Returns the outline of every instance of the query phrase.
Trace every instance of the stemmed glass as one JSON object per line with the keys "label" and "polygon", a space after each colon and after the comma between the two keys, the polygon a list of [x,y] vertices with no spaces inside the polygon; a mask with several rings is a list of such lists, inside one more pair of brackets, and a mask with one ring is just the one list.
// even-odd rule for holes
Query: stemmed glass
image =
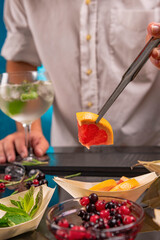
{"label": "stemmed glass", "polygon": [[26,161],[31,161],[38,158],[34,154],[30,142],[30,137],[31,125],[33,121],[41,117],[48,109],[52,105],[54,96],[53,86],[51,81],[47,72],[30,71],[21,72],[5,73],[0,74],[0,107],[3,112],[11,118],[16,121],[22,123],[25,130],[25,142],[28,149],[28,156],[22,159]]}

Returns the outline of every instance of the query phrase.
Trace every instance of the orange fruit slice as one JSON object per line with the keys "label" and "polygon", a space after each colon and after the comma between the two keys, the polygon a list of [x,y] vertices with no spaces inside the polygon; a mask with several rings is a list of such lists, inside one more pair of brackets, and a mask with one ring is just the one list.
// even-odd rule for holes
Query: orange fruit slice
{"label": "orange fruit slice", "polygon": [[78,128],[78,135],[79,141],[81,144],[89,149],[91,145],[109,145],[113,144],[113,132],[112,128],[110,124],[107,120],[103,118],[96,124],[95,122],[98,117],[98,115],[90,112],[80,112],[76,113]]}
{"label": "orange fruit slice", "polygon": [[124,176],[123,175],[117,183],[117,185],[125,181],[129,180],[130,179]]}
{"label": "orange fruit slice", "polygon": [[88,190],[99,191],[108,191],[117,185],[117,182],[113,179],[110,179],[103,181],[95,185]]}
{"label": "orange fruit slice", "polygon": [[132,178],[133,179],[130,179],[119,184],[110,190],[111,191],[127,191],[134,188],[139,186],[140,185],[138,181],[136,179]]}

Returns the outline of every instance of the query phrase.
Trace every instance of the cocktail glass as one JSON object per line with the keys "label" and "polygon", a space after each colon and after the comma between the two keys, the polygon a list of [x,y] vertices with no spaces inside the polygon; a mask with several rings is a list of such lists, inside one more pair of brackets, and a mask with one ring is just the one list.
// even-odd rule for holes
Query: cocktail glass
{"label": "cocktail glass", "polygon": [[[4,73],[0,74],[0,107],[3,112],[8,116],[14,120],[18,122],[22,123],[25,130],[25,142],[28,149],[28,156],[22,159],[26,161],[31,161],[34,159],[39,159],[34,154],[31,145],[30,140],[30,136],[31,126],[32,122],[41,117],[48,109],[52,105],[54,96],[53,86],[51,81],[47,72],[29,71],[22,72]],[[45,160],[45,158],[42,159]]]}

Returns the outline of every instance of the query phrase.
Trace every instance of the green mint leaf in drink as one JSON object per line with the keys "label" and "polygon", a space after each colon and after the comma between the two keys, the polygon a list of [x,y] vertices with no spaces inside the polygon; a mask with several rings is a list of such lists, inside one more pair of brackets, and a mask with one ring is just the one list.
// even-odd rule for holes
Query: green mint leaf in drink
{"label": "green mint leaf in drink", "polygon": [[20,97],[21,101],[23,102],[36,99],[38,98],[38,93],[34,91],[33,91],[26,93],[22,93]]}

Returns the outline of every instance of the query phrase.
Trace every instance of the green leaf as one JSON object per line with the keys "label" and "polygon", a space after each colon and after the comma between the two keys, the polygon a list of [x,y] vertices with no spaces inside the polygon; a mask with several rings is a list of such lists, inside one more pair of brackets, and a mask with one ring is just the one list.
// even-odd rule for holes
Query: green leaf
{"label": "green leaf", "polygon": [[33,161],[23,161],[21,164],[24,166],[30,166],[43,165],[48,164],[48,161],[44,162],[39,161],[35,159],[31,160]]}
{"label": "green leaf", "polygon": [[18,190],[15,190],[10,196],[14,195],[14,194],[18,193]]}
{"label": "green leaf", "polygon": [[28,216],[28,214],[22,209],[17,208],[13,207],[8,207],[3,204],[0,203],[0,210],[10,213],[13,213],[21,215]]}
{"label": "green leaf", "polygon": [[28,221],[32,219],[29,215],[24,216],[22,215],[10,213],[6,213],[5,217],[15,225]]}
{"label": "green leaf", "polygon": [[147,191],[142,200],[142,204],[143,203],[152,208],[159,208],[160,206],[160,177],[158,177],[151,185],[149,189]]}
{"label": "green leaf", "polygon": [[3,180],[5,179],[0,179],[0,182],[5,183],[9,182],[11,181]]}
{"label": "green leaf", "polygon": [[81,172],[78,173],[70,175],[64,177],[65,179],[70,178],[76,177],[81,175]]}
{"label": "green leaf", "polygon": [[39,173],[39,171],[31,177],[24,180],[24,182],[26,182],[31,181],[35,179]]}
{"label": "green leaf", "polygon": [[33,217],[36,213],[40,207],[43,200],[43,193],[42,186],[40,186],[40,188],[39,192],[38,192],[36,197],[35,204],[30,213],[30,216]]}
{"label": "green leaf", "polygon": [[11,203],[16,206],[20,209],[23,209],[21,205],[20,201],[12,200],[10,200]]}
{"label": "green leaf", "polygon": [[1,219],[0,217],[0,227],[8,227],[9,226],[8,221],[8,220],[4,215]]}
{"label": "green leaf", "polygon": [[37,99],[38,97],[38,93],[34,91],[29,91],[31,92],[23,93],[21,94],[20,98],[22,102],[24,102],[30,100]]}
{"label": "green leaf", "polygon": [[20,201],[20,203],[23,210],[24,208],[24,199],[23,198],[19,196],[18,198]]}
{"label": "green leaf", "polygon": [[35,187],[33,186],[31,186],[31,187],[24,196],[23,201],[23,208],[28,214],[32,208],[34,204],[34,197],[33,196]]}

